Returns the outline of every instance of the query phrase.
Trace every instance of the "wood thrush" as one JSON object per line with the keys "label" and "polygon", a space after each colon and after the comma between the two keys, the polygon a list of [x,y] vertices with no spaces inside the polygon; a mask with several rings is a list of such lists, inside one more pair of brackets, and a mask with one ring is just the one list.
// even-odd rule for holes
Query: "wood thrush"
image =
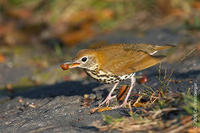
{"label": "wood thrush", "polygon": [[105,104],[105,102],[108,106],[110,100],[116,97],[116,95],[113,96],[111,95],[116,88],[120,81],[128,79],[131,79],[131,85],[125,98],[122,104],[112,108],[114,109],[122,107],[126,105],[132,89],[133,89],[136,80],[134,76],[135,76],[135,72],[137,72],[145,69],[157,64],[157,63],[161,62],[164,57],[158,56],[160,57],[154,56],[153,56],[157,51],[164,50],[171,48],[173,46],[162,46],[146,44],[112,44],[114,45],[103,46],[99,48],[93,49],[84,49],[79,51],[75,57],[71,62],[67,62],[61,65],[61,68],[64,70],[77,67],[82,68],[92,77],[104,83],[114,84],[114,86],[111,90],[106,99],[101,103],[98,105],[101,106]]}

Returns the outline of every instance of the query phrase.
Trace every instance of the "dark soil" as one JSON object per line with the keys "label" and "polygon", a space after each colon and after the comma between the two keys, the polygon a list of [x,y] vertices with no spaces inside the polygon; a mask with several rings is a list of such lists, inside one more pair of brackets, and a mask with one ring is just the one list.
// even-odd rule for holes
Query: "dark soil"
{"label": "dark soil", "polygon": [[[99,130],[92,125],[92,123],[98,121],[102,121],[102,115],[105,114],[118,117],[119,116],[124,116],[128,115],[128,109],[120,109],[98,113],[90,114],[89,110],[94,107],[98,106],[98,103],[104,99],[113,85],[104,85],[90,79],[84,79],[77,81],[60,81],[50,85],[35,86],[16,88],[26,90],[14,93],[5,93],[4,90],[0,90],[2,93],[0,100],[0,132],[5,133],[32,133],[43,132],[47,133],[54,132],[64,133],[69,132],[71,133],[76,132],[96,132]],[[187,59],[181,63],[174,63],[170,64],[164,63],[162,66],[162,74],[164,73],[164,69],[167,68],[169,75],[172,69],[174,72],[171,78],[173,80],[180,80],[180,82],[170,82],[169,89],[174,92],[185,92],[196,83],[200,87],[200,59],[198,56],[194,56]],[[109,43],[137,43],[139,42],[159,44],[174,44],[176,45],[181,42],[185,41],[186,38],[192,39],[184,35],[176,34],[168,29],[162,28],[164,29],[156,29],[148,31],[143,37],[137,37],[137,34],[133,34],[130,32],[125,32],[125,33],[105,35],[98,38],[95,40],[105,40]],[[0,63],[0,84],[15,83],[21,76],[33,74],[31,70],[22,67],[16,68],[10,68]],[[147,85],[155,89],[159,88],[160,84],[158,78],[158,71],[159,65],[157,65],[148,69],[138,73],[138,75],[144,74],[148,76],[148,80]],[[96,97],[90,106],[86,107],[82,106],[83,102],[82,102],[84,94],[94,95]],[[143,86],[137,84],[132,94],[142,90]],[[56,66],[48,66],[54,68]],[[127,80],[125,83],[129,83]]]}

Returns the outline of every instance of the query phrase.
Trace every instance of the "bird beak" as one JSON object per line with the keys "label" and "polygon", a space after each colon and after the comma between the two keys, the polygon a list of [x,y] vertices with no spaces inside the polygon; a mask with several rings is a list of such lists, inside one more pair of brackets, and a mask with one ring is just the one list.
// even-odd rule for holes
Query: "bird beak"
{"label": "bird beak", "polygon": [[67,62],[65,63],[60,65],[60,67],[64,70],[68,70],[68,69],[77,67],[81,64],[79,63],[71,62]]}

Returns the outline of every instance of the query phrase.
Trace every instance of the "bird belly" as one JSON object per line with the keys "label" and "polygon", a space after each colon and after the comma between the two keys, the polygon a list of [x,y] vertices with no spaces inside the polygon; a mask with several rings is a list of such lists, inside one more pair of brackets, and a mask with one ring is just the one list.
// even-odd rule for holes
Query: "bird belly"
{"label": "bird belly", "polygon": [[121,80],[124,80],[129,79],[133,76],[135,76],[135,73],[130,73],[132,74],[128,74],[120,76],[119,76]]}
{"label": "bird belly", "polygon": [[121,76],[119,76],[111,74],[107,74],[103,72],[98,71],[100,72],[94,71],[86,70],[86,73],[93,78],[101,82],[109,84],[117,83],[123,80],[129,79],[130,77],[135,75],[135,73],[125,75]]}

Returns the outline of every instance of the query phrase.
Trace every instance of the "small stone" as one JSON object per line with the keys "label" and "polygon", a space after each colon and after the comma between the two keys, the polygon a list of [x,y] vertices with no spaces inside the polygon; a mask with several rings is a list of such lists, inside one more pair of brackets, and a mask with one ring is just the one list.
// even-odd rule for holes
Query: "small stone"
{"label": "small stone", "polygon": [[94,100],[96,97],[96,95],[94,94],[90,94],[89,98],[90,96],[90,99]]}
{"label": "small stone", "polygon": [[29,104],[28,106],[32,108],[36,108],[36,105],[33,103]]}
{"label": "small stone", "polygon": [[88,94],[84,94],[84,98],[88,98],[90,96]]}
{"label": "small stone", "polygon": [[19,103],[22,103],[23,101],[22,97],[21,99],[20,97],[18,100]]}
{"label": "small stone", "polygon": [[102,99],[102,93],[98,92],[96,94],[97,101],[98,100]]}

